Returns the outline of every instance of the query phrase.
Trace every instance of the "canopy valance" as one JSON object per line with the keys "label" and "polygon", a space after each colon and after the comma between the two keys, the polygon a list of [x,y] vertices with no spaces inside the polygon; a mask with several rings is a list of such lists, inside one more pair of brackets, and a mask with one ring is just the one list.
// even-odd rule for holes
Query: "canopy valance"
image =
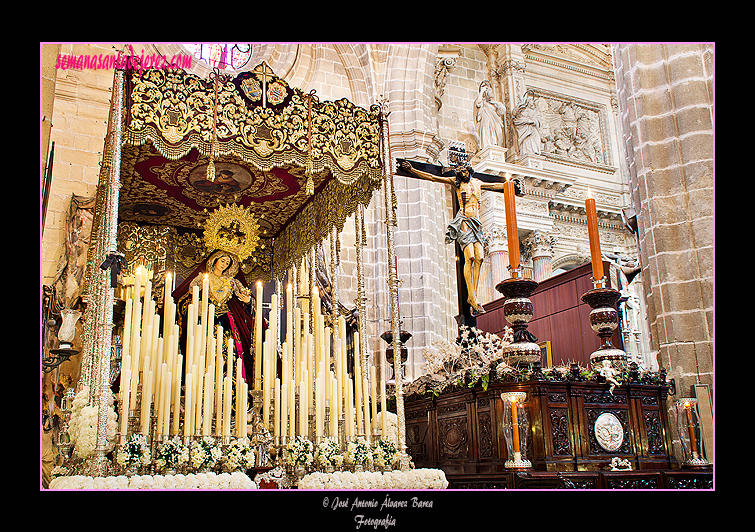
{"label": "canopy valance", "polygon": [[[360,203],[367,204],[382,180],[380,109],[376,104],[366,111],[345,99],[321,102],[314,94],[290,87],[264,63],[233,78],[218,76],[206,80],[180,70],[128,71],[125,101],[126,107],[121,159],[120,219],[196,229],[220,204],[235,203],[248,208],[259,221],[263,233],[258,260],[270,260],[274,277],[279,277],[318,241],[328,235],[333,226],[342,229],[345,219],[352,214]],[[215,180],[207,173],[209,163],[215,166]]]}

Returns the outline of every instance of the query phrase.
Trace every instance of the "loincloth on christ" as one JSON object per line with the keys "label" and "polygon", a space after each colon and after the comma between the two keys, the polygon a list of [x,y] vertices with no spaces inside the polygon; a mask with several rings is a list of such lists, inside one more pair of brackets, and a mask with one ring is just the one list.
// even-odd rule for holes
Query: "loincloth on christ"
{"label": "loincloth on christ", "polygon": [[[475,217],[469,217],[465,216],[459,212],[447,227],[445,239],[446,244],[456,241],[463,251],[467,245],[477,242],[484,245],[483,226],[479,219]],[[467,231],[463,230],[462,226],[466,221]]]}

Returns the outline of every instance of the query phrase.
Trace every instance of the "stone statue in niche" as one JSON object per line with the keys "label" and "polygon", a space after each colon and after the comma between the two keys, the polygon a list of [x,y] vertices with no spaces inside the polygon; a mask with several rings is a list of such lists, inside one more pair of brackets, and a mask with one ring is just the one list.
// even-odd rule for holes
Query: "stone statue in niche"
{"label": "stone statue in niche", "polygon": [[517,133],[519,152],[521,156],[532,155],[539,155],[541,151],[541,141],[540,128],[541,126],[540,115],[535,105],[534,93],[528,90],[524,99],[518,106],[513,115],[513,123]]}
{"label": "stone statue in niche", "polygon": [[489,146],[503,146],[503,119],[506,109],[504,104],[494,99],[492,87],[488,80],[484,80],[480,83],[478,95],[474,103],[473,114],[478,147],[481,150]]}

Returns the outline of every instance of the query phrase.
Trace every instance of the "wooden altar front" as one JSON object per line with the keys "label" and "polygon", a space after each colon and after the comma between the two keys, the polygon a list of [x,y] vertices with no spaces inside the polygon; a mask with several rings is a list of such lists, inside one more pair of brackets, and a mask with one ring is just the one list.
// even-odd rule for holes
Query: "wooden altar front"
{"label": "wooden altar front", "polygon": [[[668,387],[659,385],[626,384],[608,394],[608,385],[591,381],[556,381],[532,380],[523,382],[493,383],[488,389],[459,387],[439,395],[411,396],[406,399],[406,426],[407,448],[417,468],[441,468],[445,473],[451,488],[536,488],[581,487],[586,488],[627,487],[631,488],[708,487],[712,480],[711,472],[681,471],[672,453],[666,402]],[[509,458],[502,428],[503,408],[501,392],[526,391],[525,407],[530,425],[526,453],[533,466],[531,471],[521,472],[506,469],[504,463]],[[623,432],[623,441],[616,451],[606,451],[595,436],[595,421],[602,413],[612,413],[620,422]],[[633,471],[610,471],[609,462],[615,457],[629,461]]]}

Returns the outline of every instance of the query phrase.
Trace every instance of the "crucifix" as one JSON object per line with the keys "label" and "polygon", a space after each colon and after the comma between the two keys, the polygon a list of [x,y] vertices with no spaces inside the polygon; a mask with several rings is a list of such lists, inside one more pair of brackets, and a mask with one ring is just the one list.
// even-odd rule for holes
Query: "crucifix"
{"label": "crucifix", "polygon": [[260,75],[262,78],[262,92],[263,108],[266,108],[266,93],[267,93],[266,89],[268,77],[272,78],[272,75],[265,70],[268,68],[266,62],[262,62],[260,66],[255,71],[258,75],[258,80]]}
{"label": "crucifix", "polygon": [[[463,274],[464,282],[460,287],[460,296],[466,291],[466,302],[460,297],[460,310],[464,311],[468,304],[469,314],[472,319],[486,311],[477,299],[477,291],[481,266],[484,259],[484,241],[483,228],[479,215],[482,190],[503,191],[504,183],[496,176],[474,173],[473,169],[463,162],[451,168],[440,167],[433,165],[399,160],[400,175],[404,175],[450,185],[455,192],[458,208],[455,218],[449,224],[446,231],[446,243],[456,242],[463,256]],[[449,170],[453,170],[454,176],[448,175]]]}

